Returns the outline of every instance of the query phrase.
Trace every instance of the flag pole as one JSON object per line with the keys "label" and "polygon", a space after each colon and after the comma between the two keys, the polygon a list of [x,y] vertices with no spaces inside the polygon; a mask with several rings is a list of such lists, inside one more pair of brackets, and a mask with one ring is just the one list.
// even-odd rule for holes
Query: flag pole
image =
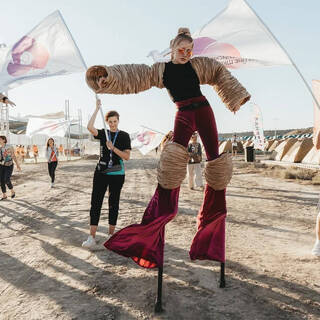
{"label": "flag pole", "polygon": [[[109,135],[107,133],[107,129],[103,113],[102,108],[101,106],[99,107],[100,113],[104,127],[104,128],[106,135],[106,140],[109,141]],[[96,96],[96,101],[99,99],[98,94],[94,95]]]}
{"label": "flag pole", "polygon": [[68,32],[64,34],[68,37],[72,39],[71,40],[74,44],[77,51],[78,56],[79,56],[83,63],[86,69],[87,69],[87,68],[86,64],[78,47],[77,44],[74,39],[71,32],[70,31],[60,11],[58,10],[57,9],[58,14],[63,22],[65,27]]}
{"label": "flag pole", "polygon": [[157,133],[164,135],[167,135],[165,133],[158,131],[148,127],[141,125],[140,124],[141,127],[146,129],[151,130]]}
{"label": "flag pole", "polygon": [[300,71],[297,66],[293,60],[290,56],[286,49],[284,48],[280,42],[271,31],[268,27],[263,21],[252,7],[248,4],[246,0],[242,0],[248,7],[256,16],[257,17],[259,22],[264,26],[273,38],[274,42],[275,40],[287,56],[290,61],[292,65],[296,70],[300,76],[306,86],[312,97],[319,110],[320,110],[320,104],[314,94],[311,88],[301,72]]}
{"label": "flag pole", "polygon": [[[88,69],[88,68],[82,55],[81,52],[78,47],[77,44],[74,39],[71,32],[70,31],[62,15],[59,10],[57,10],[59,15],[61,18],[68,32],[68,37],[69,35],[74,44],[77,50],[77,53],[78,55],[81,59],[86,69]],[[109,140],[107,133],[107,130],[103,113],[102,108],[100,105],[100,112],[102,119],[104,127],[106,134],[106,138],[108,142]],[[95,94],[96,100],[99,99],[98,94]]]}

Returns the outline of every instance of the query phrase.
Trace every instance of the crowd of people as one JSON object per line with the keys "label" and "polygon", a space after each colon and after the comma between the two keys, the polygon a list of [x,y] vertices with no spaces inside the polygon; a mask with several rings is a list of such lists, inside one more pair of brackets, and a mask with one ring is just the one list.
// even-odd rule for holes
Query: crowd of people
{"label": "crowd of people", "polygon": [[[19,145],[11,146],[13,150],[13,152],[20,163],[24,163],[26,159],[33,159],[34,163],[38,163],[39,155],[39,148],[37,144],[36,144],[31,145],[23,146],[25,145]],[[67,157],[68,155],[75,156],[80,156],[81,154],[81,149],[78,143],[76,143],[72,148],[70,151],[61,144],[60,145],[56,147],[59,154],[61,156]],[[45,150],[43,157],[46,157],[46,152]]]}

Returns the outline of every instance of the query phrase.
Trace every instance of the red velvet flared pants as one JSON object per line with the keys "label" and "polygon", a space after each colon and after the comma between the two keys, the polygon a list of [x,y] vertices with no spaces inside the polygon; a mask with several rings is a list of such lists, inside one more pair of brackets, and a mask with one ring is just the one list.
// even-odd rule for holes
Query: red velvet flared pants
{"label": "red velvet flared pants", "polygon": [[[178,202],[180,187],[170,190],[162,188],[158,183],[155,193],[145,211],[141,223],[137,224],[131,225],[117,232],[104,244],[106,248],[126,257],[130,257],[139,265],[146,268],[153,268],[163,266],[163,257],[165,239],[164,238],[165,225],[174,218],[178,211]],[[192,260],[199,259],[203,260],[205,259],[225,262],[225,221],[227,210],[226,211],[225,190],[216,191],[206,184],[204,192],[204,200],[197,217],[198,229],[191,245],[189,255]],[[193,132],[198,131],[205,149],[208,161],[215,159],[219,156],[218,151],[218,136],[216,124],[212,108],[207,104],[194,109],[181,111],[178,109],[175,120],[173,141],[187,147],[188,143]],[[206,98],[202,96],[176,103],[178,108],[199,102],[206,102]]]}

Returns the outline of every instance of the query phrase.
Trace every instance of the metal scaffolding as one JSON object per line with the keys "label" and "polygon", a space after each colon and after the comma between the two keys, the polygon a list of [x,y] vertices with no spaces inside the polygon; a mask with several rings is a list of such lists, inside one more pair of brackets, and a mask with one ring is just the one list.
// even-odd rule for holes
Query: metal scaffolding
{"label": "metal scaffolding", "polygon": [[6,135],[6,136],[9,140],[9,105],[1,103],[0,104],[1,109],[0,112],[0,131],[1,135]]}

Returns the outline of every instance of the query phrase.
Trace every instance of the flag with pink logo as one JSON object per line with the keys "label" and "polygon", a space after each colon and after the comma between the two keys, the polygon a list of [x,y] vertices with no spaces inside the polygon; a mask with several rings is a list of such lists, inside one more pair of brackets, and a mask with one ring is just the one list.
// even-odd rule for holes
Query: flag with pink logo
{"label": "flag with pink logo", "polygon": [[138,149],[143,155],[145,155],[154,149],[159,146],[164,136],[164,134],[157,132],[147,128],[142,127],[139,132],[134,133],[130,135],[131,141],[131,147],[134,148]]}
{"label": "flag with pink logo", "polygon": [[0,54],[0,91],[6,91],[28,82],[39,79],[60,75],[65,75],[78,72],[82,72],[86,70],[86,66],[80,52],[59,11],[56,11],[47,17],[31,31],[24,36],[11,47],[7,48],[2,48]]}
{"label": "flag with pink logo", "polygon": [[[204,56],[213,58],[220,62],[229,68],[236,69],[244,67],[251,67],[281,65],[288,65],[292,64],[288,56],[272,33],[246,2],[245,0],[231,0],[228,5],[224,10],[196,32],[192,36],[194,40],[193,56]],[[167,49],[162,52],[152,51],[149,55],[157,62],[170,60],[171,49]]]}

